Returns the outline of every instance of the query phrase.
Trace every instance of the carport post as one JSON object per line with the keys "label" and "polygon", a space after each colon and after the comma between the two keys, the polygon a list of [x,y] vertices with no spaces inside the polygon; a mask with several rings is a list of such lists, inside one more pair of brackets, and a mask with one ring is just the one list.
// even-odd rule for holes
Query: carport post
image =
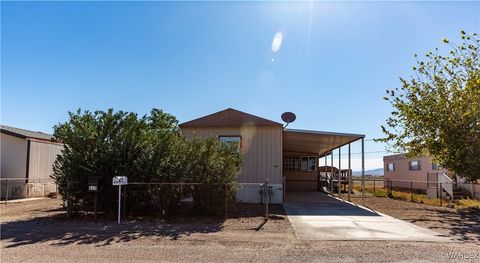
{"label": "carport post", "polygon": [[352,183],[351,176],[352,178],[351,169],[351,145],[349,142],[348,147],[348,201],[351,201],[351,197]]}
{"label": "carport post", "polygon": [[332,149],[331,156],[331,170],[330,185],[330,194],[333,194],[333,179],[334,175],[333,164],[333,151]]}
{"label": "carport post", "polygon": [[362,200],[365,196],[365,166],[364,149],[364,137],[362,137],[361,142],[361,157],[362,175]]}
{"label": "carport post", "polygon": [[337,183],[338,189],[338,194],[340,198],[341,194],[341,146],[340,148],[339,146],[338,151],[339,161],[338,159],[339,164],[338,171],[339,169],[338,178],[338,185]]}
{"label": "carport post", "polygon": [[328,183],[329,183],[327,179],[328,179],[327,174],[328,173],[327,168],[327,164],[328,166],[327,161],[327,155],[325,155],[325,161],[324,159],[325,163],[325,182],[326,180],[325,190],[329,189],[328,188]]}

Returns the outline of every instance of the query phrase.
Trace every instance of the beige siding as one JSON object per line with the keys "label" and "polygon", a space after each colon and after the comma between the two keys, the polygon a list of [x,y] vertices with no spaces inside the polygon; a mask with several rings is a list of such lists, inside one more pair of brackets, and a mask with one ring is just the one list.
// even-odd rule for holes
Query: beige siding
{"label": "beige siding", "polygon": [[60,154],[63,147],[62,145],[45,142],[37,141],[31,141],[30,150],[29,173],[29,179],[51,180],[50,174],[51,176],[53,173],[53,164],[56,159],[58,154]]}
{"label": "beige siding", "polygon": [[271,184],[282,184],[282,127],[270,126],[245,126],[243,127],[225,127],[185,128],[181,131],[188,137],[206,137],[213,136],[215,137],[223,135],[228,136],[242,136],[243,165],[242,170],[238,177],[238,182],[243,183],[263,183],[267,177]]}
{"label": "beige siding", "polygon": [[26,169],[27,147],[27,140],[5,134],[1,134],[1,173],[0,178],[26,178]]}

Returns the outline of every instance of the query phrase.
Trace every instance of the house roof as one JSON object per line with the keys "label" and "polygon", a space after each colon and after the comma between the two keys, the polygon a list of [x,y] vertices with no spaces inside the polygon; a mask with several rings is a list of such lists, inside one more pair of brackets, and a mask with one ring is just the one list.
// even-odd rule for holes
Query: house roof
{"label": "house roof", "polygon": [[13,136],[24,139],[35,139],[47,141],[52,141],[54,137],[52,135],[37,131],[32,131],[13,127],[4,125],[0,125],[0,129],[1,133]]}
{"label": "house roof", "polygon": [[266,126],[282,126],[282,124],[263,118],[231,108],[223,110],[197,119],[196,119],[180,124],[180,128],[197,127],[240,127],[245,125]]}
{"label": "house roof", "polygon": [[316,131],[292,129],[285,129],[283,135],[283,147],[284,151],[293,152],[315,153],[321,155],[329,154],[332,150],[365,137],[365,135],[359,134],[340,133],[332,132]]}

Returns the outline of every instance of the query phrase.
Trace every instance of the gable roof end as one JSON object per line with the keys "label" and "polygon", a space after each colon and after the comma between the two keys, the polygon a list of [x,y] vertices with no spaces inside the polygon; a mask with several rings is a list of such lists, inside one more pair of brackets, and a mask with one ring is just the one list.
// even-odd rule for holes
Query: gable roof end
{"label": "gable roof end", "polygon": [[245,125],[266,126],[282,126],[282,124],[263,118],[247,113],[230,108],[224,110],[196,119],[180,124],[180,128],[197,127],[241,127]]}

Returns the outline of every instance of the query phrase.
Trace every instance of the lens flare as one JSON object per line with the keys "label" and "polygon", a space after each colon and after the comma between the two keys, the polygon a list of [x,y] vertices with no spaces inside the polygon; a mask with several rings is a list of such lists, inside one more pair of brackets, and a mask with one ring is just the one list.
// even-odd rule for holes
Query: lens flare
{"label": "lens flare", "polygon": [[274,53],[278,52],[280,50],[283,40],[283,33],[281,32],[277,32],[274,36],[272,42],[271,48]]}

